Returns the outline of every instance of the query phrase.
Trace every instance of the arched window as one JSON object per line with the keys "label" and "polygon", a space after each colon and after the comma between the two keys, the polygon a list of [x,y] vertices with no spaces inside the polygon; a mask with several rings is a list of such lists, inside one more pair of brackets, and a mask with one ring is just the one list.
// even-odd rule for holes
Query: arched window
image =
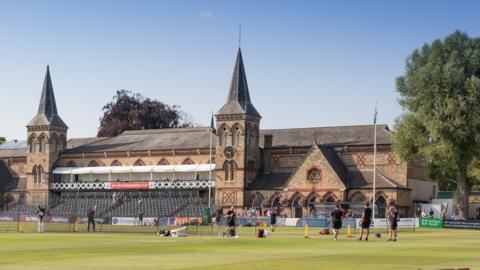
{"label": "arched window", "polygon": [[59,140],[57,140],[57,148],[56,146],[57,151],[63,151],[63,150],[65,147],[66,143],[66,139],[64,135],[63,134],[59,136]]}
{"label": "arched window", "polygon": [[225,146],[226,144],[227,133],[227,129],[224,127],[223,127],[220,132],[220,144],[221,146]]}
{"label": "arched window", "polygon": [[232,144],[235,145],[235,146],[240,144],[240,128],[237,126],[235,126],[232,133]]}
{"label": "arched window", "polygon": [[301,194],[297,193],[296,193],[292,196],[291,201],[291,203],[292,217],[297,218],[302,218],[303,216],[303,198]]}
{"label": "arched window", "polygon": [[229,180],[229,162],[227,161],[225,161],[223,165],[224,175],[224,180],[227,181]]}
{"label": "arched window", "polygon": [[71,160],[67,163],[66,167],[77,167],[76,163],[72,160]]}
{"label": "arched window", "polygon": [[192,159],[188,158],[186,158],[182,163],[182,165],[188,165],[195,164],[195,163]]}
{"label": "arched window", "polygon": [[167,160],[164,158],[162,158],[158,163],[157,165],[170,165],[168,161],[169,160]]}
{"label": "arched window", "polygon": [[42,181],[42,176],[43,170],[41,166],[34,166],[32,172],[35,184],[43,182]]}
{"label": "arched window", "polygon": [[58,140],[59,140],[57,135],[54,133],[53,133],[50,138],[49,144],[50,146],[50,152],[56,152],[57,150],[57,144]]}
{"label": "arched window", "polygon": [[379,218],[384,218],[386,215],[386,203],[387,201],[383,194],[378,196],[377,195],[376,204],[375,202],[376,212],[376,217]]}
{"label": "arched window", "polygon": [[355,192],[352,196],[351,195],[350,202],[361,204],[359,203],[364,203],[366,201],[365,196],[360,192],[359,191]]}
{"label": "arched window", "polygon": [[318,203],[320,198],[318,194],[313,192],[309,194],[306,199],[307,213],[310,217],[316,217],[317,215],[316,211],[315,204]]}
{"label": "arched window", "polygon": [[122,166],[122,165],[118,160],[114,160],[114,162],[113,160],[110,166]]}
{"label": "arched window", "polygon": [[38,175],[37,170],[37,166],[34,166],[32,170],[32,174],[34,179],[34,183],[37,183],[37,179]]}
{"label": "arched window", "polygon": [[324,202],[331,203],[335,203],[337,200],[336,196],[330,192],[328,192],[322,197],[321,201]]}
{"label": "arched window", "polygon": [[90,167],[98,167],[99,166],[97,162],[95,160],[91,160],[88,164],[87,166]]}
{"label": "arched window", "polygon": [[224,166],[223,164],[224,176],[224,180],[226,181],[230,181],[235,179],[235,176],[237,167],[235,162],[233,161],[225,161]]}
{"label": "arched window", "polygon": [[35,153],[36,151],[36,138],[35,134],[32,134],[32,135],[29,140],[29,149],[30,153]]}
{"label": "arched window", "polygon": [[253,207],[255,209],[261,209],[263,205],[263,203],[265,199],[263,195],[261,193],[257,192],[252,196],[251,203],[251,207]]}
{"label": "arched window", "polygon": [[145,166],[145,164],[141,159],[137,159],[139,160],[135,161],[134,166]]}
{"label": "arched window", "polygon": [[230,180],[234,180],[235,178],[236,171],[236,167],[237,167],[235,162],[233,161],[228,162],[230,163]]}
{"label": "arched window", "polygon": [[46,146],[47,140],[45,136],[45,135],[42,134],[39,139],[40,143],[39,141],[39,152],[42,153],[46,151]]}

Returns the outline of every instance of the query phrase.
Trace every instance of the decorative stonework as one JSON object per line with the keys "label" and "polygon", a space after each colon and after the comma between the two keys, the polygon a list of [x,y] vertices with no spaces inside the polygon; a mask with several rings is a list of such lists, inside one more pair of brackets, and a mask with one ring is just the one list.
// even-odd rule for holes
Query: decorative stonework
{"label": "decorative stonework", "polygon": [[366,161],[365,154],[363,153],[359,153],[355,155],[355,161],[356,165],[359,169],[363,169],[365,166]]}
{"label": "decorative stonework", "polygon": [[307,171],[306,179],[309,181],[313,182],[311,183],[316,183],[320,181],[322,177],[322,173],[321,169],[314,167]]}

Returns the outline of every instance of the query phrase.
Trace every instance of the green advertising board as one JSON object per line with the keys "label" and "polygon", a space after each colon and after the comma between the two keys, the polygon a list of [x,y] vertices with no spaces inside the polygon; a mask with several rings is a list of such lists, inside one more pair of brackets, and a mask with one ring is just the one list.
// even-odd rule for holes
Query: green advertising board
{"label": "green advertising board", "polygon": [[210,208],[209,208],[205,209],[205,210],[202,215],[202,225],[208,225],[210,222],[211,221]]}
{"label": "green advertising board", "polygon": [[444,224],[444,220],[439,218],[420,218],[420,227],[437,228],[443,228]]}

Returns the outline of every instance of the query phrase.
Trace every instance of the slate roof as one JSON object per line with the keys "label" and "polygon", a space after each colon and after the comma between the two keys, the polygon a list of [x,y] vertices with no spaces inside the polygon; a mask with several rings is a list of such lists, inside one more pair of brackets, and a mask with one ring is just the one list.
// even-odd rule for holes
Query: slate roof
{"label": "slate roof", "polygon": [[[319,145],[328,146],[364,145],[372,145],[374,138],[374,125],[357,125],[355,126],[316,127],[308,128],[272,129],[260,130],[260,146],[264,146],[264,134],[272,135],[272,147],[285,147],[308,146],[315,142]],[[377,125],[377,144],[391,144],[391,133],[387,125],[383,124],[384,125]]]}
{"label": "slate roof", "polygon": [[251,102],[247,81],[241,50],[239,47],[237,57],[231,82],[227,103],[218,111],[217,115],[240,114],[245,114],[256,117],[260,118],[260,115]]}
{"label": "slate roof", "polygon": [[88,153],[95,152],[118,151],[152,150],[188,149],[209,148],[209,127],[196,127],[194,128],[181,128],[161,129],[126,131],[119,135],[114,137],[102,139],[91,143],[65,150],[64,153]]}
{"label": "slate roof", "polygon": [[19,157],[24,157],[26,156],[27,146],[27,141],[23,140],[16,140],[12,141],[8,141],[0,145],[0,158]]}
{"label": "slate roof", "polygon": [[58,114],[54,93],[50,75],[49,66],[47,66],[40,102],[37,114],[28,124],[27,126],[40,126],[47,125],[59,127],[64,128],[68,128],[67,126]]}
{"label": "slate roof", "polygon": [[88,137],[84,138],[73,138],[68,140],[67,145],[67,149],[75,148],[78,147],[93,143],[98,142],[102,140],[108,139],[108,137]]}
{"label": "slate roof", "polygon": [[[373,171],[351,171],[348,173],[349,187],[353,189],[362,188],[373,188]],[[407,188],[399,183],[389,178],[377,171],[376,174],[376,188]]]}
{"label": "slate roof", "polygon": [[265,189],[282,189],[286,184],[289,178],[293,172],[283,172],[281,173],[276,173],[264,174],[258,177],[248,185],[248,189],[260,189],[258,190]]}

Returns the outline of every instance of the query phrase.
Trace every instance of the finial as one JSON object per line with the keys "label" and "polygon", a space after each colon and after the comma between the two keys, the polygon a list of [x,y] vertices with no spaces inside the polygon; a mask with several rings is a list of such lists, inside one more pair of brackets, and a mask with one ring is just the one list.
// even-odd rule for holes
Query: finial
{"label": "finial", "polygon": [[239,44],[239,48],[241,48],[241,24],[239,24],[239,39],[238,40]]}

